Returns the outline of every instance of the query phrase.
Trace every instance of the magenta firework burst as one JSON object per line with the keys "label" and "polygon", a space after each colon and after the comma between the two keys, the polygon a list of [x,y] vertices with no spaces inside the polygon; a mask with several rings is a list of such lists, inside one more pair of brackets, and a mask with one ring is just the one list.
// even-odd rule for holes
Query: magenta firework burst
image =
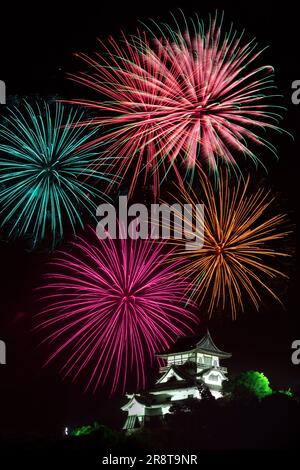
{"label": "magenta firework burst", "polygon": [[88,66],[87,71],[74,75],[69,75],[71,79],[99,93],[95,100],[79,99],[72,101],[95,110],[98,115],[90,125],[103,126],[104,132],[100,138],[103,142],[104,155],[115,158],[117,174],[123,176],[131,166],[133,175],[131,182],[130,193],[134,190],[138,177],[142,177],[144,181],[151,175],[154,193],[158,194],[160,185],[171,170],[180,184],[198,168],[205,173],[213,171],[217,177],[219,164],[223,162],[227,165],[238,165],[239,155],[247,156],[257,164],[259,160],[254,152],[256,146],[263,146],[276,153],[275,147],[259,135],[259,131],[268,128],[279,130],[277,107],[271,103],[274,93],[273,67],[259,64],[262,51],[253,40],[248,41],[232,29],[224,34],[221,27],[223,18],[210,19],[208,29],[197,18],[187,21],[183,18],[183,29],[175,22],[175,28],[168,25],[159,25],[154,28],[157,34],[149,29],[134,36],[123,36],[120,43],[111,37],[108,44],[101,43],[101,50],[94,57],[81,53],[77,54]]}
{"label": "magenta firework burst", "polygon": [[62,354],[64,363],[62,370],[63,376],[72,376],[74,381],[84,369],[89,373],[86,387],[96,390],[98,386],[108,382],[113,393],[116,389],[125,387],[130,376],[138,388],[144,387],[146,378],[144,364],[150,365],[155,359],[155,353],[166,349],[178,336],[192,331],[197,321],[196,315],[184,307],[187,301],[185,297],[186,283],[175,271],[176,265],[166,265],[165,261],[169,255],[164,244],[148,240],[99,240],[93,234],[92,242],[79,238],[72,245],[72,250],[60,252],[52,263],[51,272],[46,276],[47,282],[43,289],[42,300],[46,305],[37,316],[38,324],[36,329],[44,331],[44,341],[54,348],[47,363]]}

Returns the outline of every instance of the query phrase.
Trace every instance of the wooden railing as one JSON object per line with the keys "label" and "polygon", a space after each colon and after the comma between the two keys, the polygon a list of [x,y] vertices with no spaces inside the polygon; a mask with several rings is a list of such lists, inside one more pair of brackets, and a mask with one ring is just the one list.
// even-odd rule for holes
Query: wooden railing
{"label": "wooden railing", "polygon": [[[211,364],[207,364],[202,361],[202,362],[197,361],[199,362],[190,361],[192,363],[197,365],[197,368],[204,368],[202,369],[213,367],[217,370],[221,371],[226,373],[228,368],[220,366],[215,366]],[[171,365],[181,365],[185,364],[189,361],[181,362],[183,361],[175,361],[167,365],[163,366],[160,367],[160,372],[166,372]]]}

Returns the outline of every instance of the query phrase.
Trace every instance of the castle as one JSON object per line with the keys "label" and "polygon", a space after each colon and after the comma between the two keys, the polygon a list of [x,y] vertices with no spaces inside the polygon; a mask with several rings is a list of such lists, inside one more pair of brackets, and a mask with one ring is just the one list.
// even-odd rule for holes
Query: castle
{"label": "castle", "polygon": [[212,395],[216,398],[222,397],[222,383],[226,379],[227,369],[220,366],[220,360],[231,357],[231,354],[220,350],[214,343],[208,330],[206,335],[198,341],[196,338],[186,338],[177,340],[172,349],[163,354],[158,354],[157,357],[164,360],[165,365],[159,368],[159,376],[153,388],[144,391],[140,393],[128,394],[126,395],[129,400],[121,409],[127,412],[127,418],[123,428],[127,431],[132,431],[151,423],[160,423],[164,420],[164,415],[169,412],[170,408],[175,405],[182,405],[187,400],[194,398],[201,399],[200,389],[204,387],[209,389]]}

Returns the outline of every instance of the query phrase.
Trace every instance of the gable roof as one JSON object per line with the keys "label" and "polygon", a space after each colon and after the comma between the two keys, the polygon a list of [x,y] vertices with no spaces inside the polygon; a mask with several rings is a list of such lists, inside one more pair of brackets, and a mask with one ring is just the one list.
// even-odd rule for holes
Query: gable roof
{"label": "gable roof", "polygon": [[121,407],[121,410],[126,411],[129,409],[129,408],[134,402],[139,404],[143,406],[144,407],[148,405],[148,401],[147,398],[142,396],[138,394],[134,394],[129,400],[126,404]]}
{"label": "gable roof", "polygon": [[225,380],[227,379],[224,373],[219,369],[215,369],[214,367],[210,367],[210,368],[203,369],[203,370],[197,373],[197,377],[203,377],[203,378],[208,375],[212,372],[216,374],[221,375],[222,379]]}
{"label": "gable roof", "polygon": [[131,404],[136,403],[140,404],[141,405],[145,408],[149,407],[154,408],[160,407],[163,405],[167,405],[167,404],[172,402],[172,396],[166,393],[164,395],[163,393],[158,395],[151,394],[147,392],[139,394],[134,394],[131,398],[126,404],[121,407],[121,410],[126,411],[130,408]]}
{"label": "gable roof", "polygon": [[185,380],[185,377],[183,377],[180,371],[176,366],[172,365],[171,365],[164,374],[160,377],[158,379],[156,382],[157,384],[162,383],[163,383],[162,381],[169,375],[171,371],[173,372],[172,379],[173,377],[176,378],[178,380]]}
{"label": "gable roof", "polygon": [[180,366],[172,364],[166,371],[156,382],[156,384],[167,383],[169,382],[162,382],[162,381],[170,372],[172,370],[174,374],[172,378],[174,377],[178,380],[189,381],[193,380],[193,379],[192,375],[188,373],[185,366]]}

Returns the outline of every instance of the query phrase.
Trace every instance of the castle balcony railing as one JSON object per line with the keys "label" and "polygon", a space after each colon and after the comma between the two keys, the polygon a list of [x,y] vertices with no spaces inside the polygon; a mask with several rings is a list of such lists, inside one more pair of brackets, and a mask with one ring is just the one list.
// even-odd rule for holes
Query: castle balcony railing
{"label": "castle balcony railing", "polygon": [[212,364],[205,363],[204,361],[196,361],[198,362],[192,361],[187,361],[183,362],[179,360],[180,361],[173,361],[173,362],[163,366],[161,366],[159,372],[161,373],[166,372],[171,365],[178,365],[178,366],[186,364],[189,362],[196,365],[198,370],[198,368],[200,368],[204,369],[212,367],[224,373],[227,373],[227,368],[225,367],[220,366],[216,366]]}

